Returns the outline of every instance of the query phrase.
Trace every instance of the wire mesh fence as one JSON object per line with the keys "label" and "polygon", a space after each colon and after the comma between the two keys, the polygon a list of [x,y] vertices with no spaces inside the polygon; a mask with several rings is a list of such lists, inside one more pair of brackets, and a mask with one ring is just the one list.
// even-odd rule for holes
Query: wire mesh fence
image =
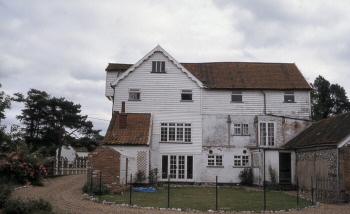
{"label": "wire mesh fence", "polygon": [[93,194],[101,201],[107,201],[119,204],[124,204],[135,205],[143,207],[174,208],[208,211],[208,210],[243,211],[283,210],[296,209],[311,206],[312,202],[310,198],[306,198],[299,192],[297,187],[293,187],[293,190],[286,190],[280,187],[272,186],[259,187],[255,186],[247,187],[249,186],[230,185],[219,183],[217,176],[214,182],[203,185],[189,185],[179,183],[170,179],[168,181],[158,183],[152,186],[145,184],[135,183],[131,174],[127,187],[122,191],[117,194],[108,193],[107,189],[102,182],[102,177],[101,172],[88,171],[88,176],[87,183],[84,188],[91,194]]}

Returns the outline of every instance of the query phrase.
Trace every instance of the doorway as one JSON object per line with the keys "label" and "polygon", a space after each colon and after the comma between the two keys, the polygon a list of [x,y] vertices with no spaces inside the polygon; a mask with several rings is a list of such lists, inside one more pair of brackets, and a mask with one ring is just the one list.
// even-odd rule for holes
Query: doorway
{"label": "doorway", "polygon": [[279,184],[286,185],[287,185],[291,184],[291,153],[280,152],[279,155]]}

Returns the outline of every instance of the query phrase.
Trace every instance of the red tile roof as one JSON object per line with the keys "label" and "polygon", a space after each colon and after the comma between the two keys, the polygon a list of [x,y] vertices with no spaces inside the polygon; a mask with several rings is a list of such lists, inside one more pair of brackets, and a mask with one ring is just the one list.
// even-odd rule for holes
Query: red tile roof
{"label": "red tile roof", "polygon": [[291,140],[284,146],[285,148],[294,149],[300,148],[328,146],[331,145],[335,146],[339,143],[345,138],[350,135],[350,113],[343,114],[321,120],[315,123],[306,129],[297,136]]}
{"label": "red tile roof", "polygon": [[[211,62],[207,63],[180,63],[189,71],[207,87],[210,89],[249,89],[282,90],[311,90],[311,88],[295,64],[291,63],[269,63],[247,62]],[[116,71],[123,72],[133,65],[127,64],[110,63],[106,69],[106,71]]]}
{"label": "red tile roof", "polygon": [[119,126],[119,119],[122,114],[115,112],[112,116],[109,126],[104,139],[102,143],[105,145],[148,145],[149,136],[149,132],[151,123],[151,114],[139,113],[126,113],[127,117],[127,125],[125,129],[121,129]]}

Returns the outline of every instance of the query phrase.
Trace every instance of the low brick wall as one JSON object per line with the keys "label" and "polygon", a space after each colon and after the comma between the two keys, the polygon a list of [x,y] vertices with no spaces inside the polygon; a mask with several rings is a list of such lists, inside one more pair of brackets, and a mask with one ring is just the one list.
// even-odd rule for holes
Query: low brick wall
{"label": "low brick wall", "polygon": [[103,174],[101,175],[102,183],[110,187],[114,185],[119,185],[120,183],[120,153],[110,148],[106,147],[99,147],[93,152],[89,154],[89,160],[91,169],[94,171],[96,170]]}

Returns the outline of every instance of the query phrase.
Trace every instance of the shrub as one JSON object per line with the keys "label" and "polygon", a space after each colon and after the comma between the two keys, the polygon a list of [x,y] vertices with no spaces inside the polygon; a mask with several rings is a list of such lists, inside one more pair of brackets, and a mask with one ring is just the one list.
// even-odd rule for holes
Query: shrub
{"label": "shrub", "polygon": [[86,182],[82,189],[82,190],[84,193],[91,194],[99,195],[108,194],[110,193],[110,189],[105,185],[103,183],[100,187],[99,183],[94,184],[91,186],[90,182]]}
{"label": "shrub", "polygon": [[146,180],[146,176],[144,172],[140,170],[136,173],[136,183],[142,183]]}
{"label": "shrub", "polygon": [[240,172],[239,177],[241,181],[240,184],[244,185],[248,185],[249,186],[253,184],[253,176],[252,169],[250,168],[246,168]]}
{"label": "shrub", "polygon": [[11,193],[11,187],[7,185],[3,184],[1,184],[0,187],[0,209],[2,208],[8,199]]}
{"label": "shrub", "polygon": [[41,199],[37,200],[31,200],[27,201],[19,200],[15,199],[17,200],[8,200],[5,204],[3,211],[4,214],[21,214],[25,213],[28,214],[45,213],[50,214],[48,213],[53,213],[52,211],[52,207],[50,203]]}

